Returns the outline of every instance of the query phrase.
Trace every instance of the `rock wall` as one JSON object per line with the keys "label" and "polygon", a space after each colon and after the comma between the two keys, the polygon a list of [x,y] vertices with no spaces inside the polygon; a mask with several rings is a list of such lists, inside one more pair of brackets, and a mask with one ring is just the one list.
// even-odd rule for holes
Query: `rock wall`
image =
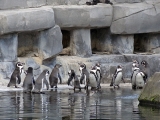
{"label": "rock wall", "polygon": [[[149,72],[149,76],[153,75],[155,71],[159,71],[159,66],[157,67],[155,63],[159,64],[160,42],[160,22],[160,4],[159,0],[111,0],[112,4],[99,3],[96,5],[85,5],[86,2],[89,2],[93,0],[11,0],[0,0],[0,60],[1,64],[0,71],[0,78],[5,79],[9,79],[14,68],[14,64],[17,60],[26,62],[25,69],[30,66],[34,67],[35,76],[36,78],[43,68],[52,69],[56,62],[62,63],[63,67],[61,71],[66,83],[67,77],[66,72],[71,68],[78,70],[77,62],[83,61],[86,62],[88,67],[97,62],[102,63],[103,67],[104,82],[111,78],[111,74],[117,65],[122,63],[125,67],[125,77],[129,78],[131,74],[130,67],[133,58],[134,58],[140,61],[144,59],[149,63],[151,69]],[[66,54],[71,56],[65,59],[60,57],[56,58],[60,53]],[[64,35],[61,33],[66,33],[69,35]],[[64,30],[68,32],[60,32]],[[62,39],[66,41],[62,43]],[[94,54],[102,54],[100,56]],[[65,45],[65,50],[62,49]],[[152,55],[146,55],[148,54],[154,54]],[[72,59],[75,59],[73,63]]]}

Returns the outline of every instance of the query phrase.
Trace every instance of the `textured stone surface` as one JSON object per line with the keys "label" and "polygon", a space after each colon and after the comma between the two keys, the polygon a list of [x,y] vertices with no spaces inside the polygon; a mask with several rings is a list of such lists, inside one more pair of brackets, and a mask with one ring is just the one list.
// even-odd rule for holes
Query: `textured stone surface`
{"label": "textured stone surface", "polygon": [[39,32],[35,32],[31,31],[33,32],[23,32],[18,34],[18,57],[23,57],[28,56],[32,57],[39,56],[38,53],[38,40],[39,40],[38,38]]}
{"label": "textured stone surface", "polygon": [[54,56],[61,52],[63,48],[62,43],[62,34],[59,26],[57,24],[56,26],[48,30],[42,31],[40,32],[38,45],[40,56],[42,59],[46,59]]}
{"label": "textured stone surface", "polygon": [[17,34],[9,34],[11,35],[6,35],[0,36],[0,62],[8,61],[12,62],[10,61],[16,61],[17,57],[17,51],[18,43]]}
{"label": "textured stone surface", "polygon": [[76,29],[78,30],[73,30],[71,33],[71,54],[74,55],[84,57],[88,57],[92,55],[91,45],[90,30],[88,29]]}
{"label": "textured stone surface", "polygon": [[47,4],[50,5],[82,5],[87,4],[85,3],[93,0],[47,0]]}
{"label": "textured stone surface", "polygon": [[159,80],[160,76],[160,72],[156,72],[158,73],[155,73],[147,83],[144,88],[139,97],[140,104],[142,104],[146,102],[146,103],[149,102],[151,103],[149,104],[155,104],[157,107],[158,103],[157,105],[156,102],[160,103],[160,94],[159,92],[160,84]]}
{"label": "textured stone surface", "polygon": [[113,49],[113,53],[116,54],[133,54],[134,48],[134,39],[133,35],[114,35],[112,38]]}
{"label": "textured stone surface", "polygon": [[113,48],[111,35],[110,30],[109,28],[104,28],[102,29],[95,29],[91,30],[91,44],[93,52],[100,51],[100,52],[104,52],[113,53]]}
{"label": "textured stone surface", "polygon": [[117,4],[113,6],[114,11],[113,12],[113,19],[111,27],[111,32],[115,34],[130,34],[141,33],[158,32],[160,31],[160,22],[159,24],[160,16],[160,4],[156,4],[154,7],[152,4],[141,3],[137,3],[135,4]]}
{"label": "textured stone surface", "polygon": [[132,60],[135,59],[140,63],[142,60],[146,60],[149,64],[149,68],[148,77],[152,76],[155,72],[159,71],[160,67],[160,56],[159,54],[155,55],[142,55],[136,54],[138,55],[129,54],[131,55],[128,54],[124,55],[94,55],[88,58],[83,58],[75,56],[58,56],[56,60],[57,60],[58,63],[62,64],[62,68],[60,70],[63,80],[64,83],[66,83],[68,78],[68,72],[70,69],[74,69],[79,76],[79,69],[78,62],[83,62],[87,65],[87,69],[90,70],[92,65],[94,65],[98,62],[101,63],[102,67],[102,73],[103,79],[102,77],[102,82],[107,83],[105,82],[110,82],[112,75],[114,72],[117,65],[122,65],[123,67],[123,73],[125,80],[129,80],[128,82],[130,82],[130,79],[132,72]]}
{"label": "textured stone surface", "polygon": [[4,34],[14,32],[25,31],[29,31],[40,30],[50,28],[54,26],[55,24],[54,17],[54,13],[52,9],[47,7],[42,7],[40,8],[31,8],[27,9],[11,10],[4,10],[0,11],[0,34]]}
{"label": "textured stone surface", "polygon": [[37,7],[41,6],[46,5],[46,0],[0,0],[0,9],[13,9],[22,8]]}
{"label": "textured stone surface", "polygon": [[135,45],[134,51],[137,52],[145,52],[156,53],[156,54],[160,53],[159,49],[160,45],[160,35],[158,34],[135,34],[134,37],[134,47]]}
{"label": "textured stone surface", "polygon": [[143,0],[111,0],[112,2],[121,3],[139,3],[145,1]]}
{"label": "textured stone surface", "polygon": [[112,6],[107,4],[98,4],[100,5],[92,6],[83,5],[79,6],[73,5],[68,6],[66,5],[60,6],[54,6],[53,9],[55,13],[55,18],[56,24],[57,24],[62,28],[77,28],[90,27],[88,28],[97,27],[106,27],[111,25],[112,17]]}

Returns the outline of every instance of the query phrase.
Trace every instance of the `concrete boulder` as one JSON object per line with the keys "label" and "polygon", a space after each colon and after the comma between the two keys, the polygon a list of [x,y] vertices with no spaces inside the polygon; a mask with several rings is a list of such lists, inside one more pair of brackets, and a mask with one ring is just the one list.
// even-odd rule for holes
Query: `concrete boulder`
{"label": "concrete boulder", "polygon": [[156,32],[160,32],[160,22],[159,24],[160,16],[160,4],[156,4],[155,6],[151,4],[141,3],[137,3],[135,4],[118,4],[113,6],[114,11],[113,14],[113,19],[111,27],[111,32],[115,34],[128,34],[145,33]]}
{"label": "concrete boulder", "polygon": [[54,13],[52,9],[48,7],[43,7],[39,8],[31,8],[27,9],[11,10],[4,10],[0,11],[0,22],[1,20],[0,27],[0,34],[4,34],[14,32],[21,32],[28,31],[41,30],[50,28],[54,26],[55,26],[54,15]]}
{"label": "concrete boulder", "polygon": [[62,34],[59,26],[57,24],[56,26],[48,30],[42,31],[40,32],[38,45],[39,53],[41,55],[39,55],[42,59],[46,59],[52,57],[53,57],[62,51],[63,48],[62,43]]}
{"label": "concrete boulder", "polygon": [[112,6],[107,4],[99,4],[95,6],[80,5],[82,6],[71,5],[69,6],[65,5],[61,6],[54,6],[53,9],[55,13],[55,18],[56,24],[58,24],[62,29],[65,28],[86,28],[103,27],[107,27],[111,25],[112,19]]}
{"label": "concrete boulder", "polygon": [[158,72],[154,74],[149,80],[145,86],[139,97],[140,104],[144,105],[143,104],[155,105],[157,106],[160,102],[160,95],[159,91],[160,85],[160,78],[159,80],[160,76],[160,73]]}
{"label": "concrete boulder", "polygon": [[92,55],[91,45],[90,30],[88,29],[79,29],[77,30],[73,30],[71,33],[71,54],[74,55],[84,57],[88,57]]}
{"label": "concrete boulder", "polygon": [[46,5],[46,0],[0,0],[0,8],[1,10],[6,9],[12,9],[23,8],[38,7],[45,5]]}
{"label": "concrete boulder", "polygon": [[18,40],[18,35],[16,34],[10,34],[8,35],[4,35],[0,36],[0,62],[7,62],[16,61],[17,59],[17,54]]}

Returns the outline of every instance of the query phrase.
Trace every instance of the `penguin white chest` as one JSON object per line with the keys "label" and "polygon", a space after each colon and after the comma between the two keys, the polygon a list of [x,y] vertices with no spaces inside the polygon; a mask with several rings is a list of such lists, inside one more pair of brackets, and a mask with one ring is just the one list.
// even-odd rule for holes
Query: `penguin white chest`
{"label": "penguin white chest", "polygon": [[136,86],[139,87],[143,87],[145,83],[144,84],[144,80],[142,75],[139,71],[139,73],[137,73],[135,78],[136,82]]}
{"label": "penguin white chest", "polygon": [[115,78],[114,83],[115,85],[119,85],[122,79],[122,72],[118,72]]}
{"label": "penguin white chest", "polygon": [[94,74],[90,74],[89,78],[90,76],[90,86],[93,87],[97,87],[97,82]]}
{"label": "penguin white chest", "polygon": [[132,81],[132,85],[135,85],[136,84],[136,80],[135,79],[136,75],[138,72],[139,71],[135,71],[133,72]]}

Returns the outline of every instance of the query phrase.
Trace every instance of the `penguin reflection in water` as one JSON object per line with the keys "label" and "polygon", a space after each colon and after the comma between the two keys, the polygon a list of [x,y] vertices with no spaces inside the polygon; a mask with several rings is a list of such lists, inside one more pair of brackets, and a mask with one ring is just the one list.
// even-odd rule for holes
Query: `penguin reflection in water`
{"label": "penguin reflection in water", "polygon": [[23,89],[25,93],[30,92],[31,92],[35,84],[35,82],[33,74],[33,68],[32,67],[28,67],[28,70],[26,72],[26,76],[23,83]]}
{"label": "penguin reflection in water", "polygon": [[73,83],[74,87],[73,85],[74,88],[74,92],[76,88],[80,90],[78,91],[81,91],[80,82],[78,78],[78,75],[76,75],[74,70],[70,70],[68,73],[69,76],[68,81],[68,85],[70,85],[70,82],[74,79]]}
{"label": "penguin reflection in water", "polygon": [[35,83],[34,89],[33,89],[32,93],[44,93],[42,92],[43,84],[45,84],[48,91],[49,88],[49,84],[47,80],[47,76],[49,75],[49,71],[46,69],[44,70],[43,71],[36,80]]}
{"label": "penguin reflection in water", "polygon": [[60,75],[59,72],[59,68],[63,65],[57,64],[56,64],[53,69],[49,77],[50,86],[52,89],[55,85],[55,89],[56,87],[57,89],[58,79],[60,80],[60,84],[62,84],[62,80]]}
{"label": "penguin reflection in water", "polygon": [[12,74],[10,80],[10,81],[7,86],[7,87],[14,86],[16,87],[14,88],[18,88],[16,84],[18,83],[19,85],[21,82],[21,74],[23,70],[24,66],[23,68],[24,63],[20,62],[17,62],[16,65],[15,69]]}
{"label": "penguin reflection in water", "polygon": [[120,65],[118,65],[116,70],[112,78],[112,80],[110,86],[114,86],[115,89],[116,85],[119,89],[119,85],[120,83],[122,79],[125,84],[124,78],[123,80],[122,66]]}

